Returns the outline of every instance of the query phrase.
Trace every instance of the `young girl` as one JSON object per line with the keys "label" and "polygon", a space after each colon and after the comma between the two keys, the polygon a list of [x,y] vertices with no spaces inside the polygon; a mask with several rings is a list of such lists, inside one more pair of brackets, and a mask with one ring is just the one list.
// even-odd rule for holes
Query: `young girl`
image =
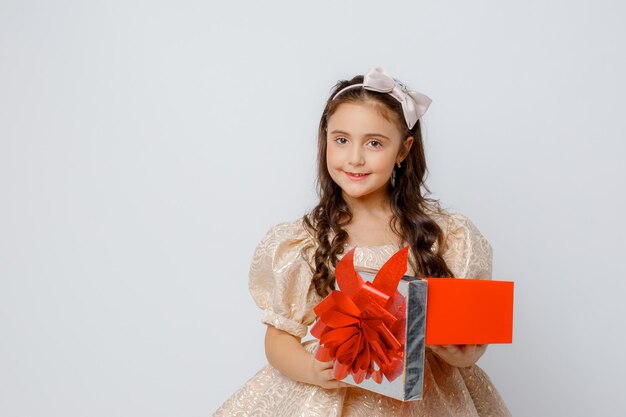
{"label": "young girl", "polygon": [[440,208],[436,201],[425,196],[429,192],[425,184],[426,164],[419,120],[430,104],[430,99],[392,78],[381,68],[373,68],[365,75],[337,83],[327,102],[319,126],[318,180],[320,200],[318,205],[301,219],[273,226],[256,248],[251,266],[249,286],[253,298],[263,311],[262,322],[267,324],[265,348],[269,364],[263,368],[221,406],[213,416],[266,416],[270,417],[339,416],[509,416],[509,412],[488,377],[475,363],[485,351],[487,345],[441,346],[426,346],[423,400],[403,402],[335,380],[332,376],[333,362],[320,362],[313,357],[318,345],[318,340],[300,341],[316,318],[313,308],[335,287],[334,266],[351,247],[356,247],[354,262],[356,270],[375,272],[400,248],[410,245],[410,258],[407,274],[415,276],[491,278],[491,247],[472,222],[462,215],[449,213]]}

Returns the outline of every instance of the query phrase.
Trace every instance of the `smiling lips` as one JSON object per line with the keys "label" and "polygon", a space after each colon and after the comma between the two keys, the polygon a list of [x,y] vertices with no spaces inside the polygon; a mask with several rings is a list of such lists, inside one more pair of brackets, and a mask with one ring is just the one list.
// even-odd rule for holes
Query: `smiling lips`
{"label": "smiling lips", "polygon": [[365,179],[369,176],[369,173],[356,173],[346,172],[344,171],[348,178],[352,180],[353,181],[361,181]]}

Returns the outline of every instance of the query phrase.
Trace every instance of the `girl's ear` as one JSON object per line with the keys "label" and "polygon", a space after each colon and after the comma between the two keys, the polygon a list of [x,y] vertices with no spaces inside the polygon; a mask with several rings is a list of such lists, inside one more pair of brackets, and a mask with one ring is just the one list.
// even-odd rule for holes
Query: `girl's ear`
{"label": "girl's ear", "polygon": [[401,163],[406,157],[409,153],[414,141],[414,137],[410,136],[404,140],[397,158],[396,163]]}

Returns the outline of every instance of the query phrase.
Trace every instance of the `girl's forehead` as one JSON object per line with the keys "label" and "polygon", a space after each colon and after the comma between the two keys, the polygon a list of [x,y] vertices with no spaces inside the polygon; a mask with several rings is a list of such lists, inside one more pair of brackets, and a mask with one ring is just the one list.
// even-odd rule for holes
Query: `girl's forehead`
{"label": "girl's forehead", "polygon": [[328,121],[328,128],[331,132],[334,128],[349,132],[352,130],[356,132],[365,131],[370,131],[373,129],[390,133],[400,134],[399,127],[392,119],[393,115],[390,110],[386,109],[383,105],[367,102],[347,102],[339,105]]}

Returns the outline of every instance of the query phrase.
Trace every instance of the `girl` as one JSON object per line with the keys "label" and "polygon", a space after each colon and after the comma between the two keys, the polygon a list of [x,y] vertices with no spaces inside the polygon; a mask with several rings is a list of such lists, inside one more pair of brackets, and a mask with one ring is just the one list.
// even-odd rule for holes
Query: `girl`
{"label": "girl", "polygon": [[267,324],[265,348],[269,364],[262,369],[220,407],[213,416],[269,416],[273,417],[320,416],[508,416],[509,412],[488,377],[475,363],[485,351],[486,345],[442,346],[426,346],[423,400],[403,402],[334,380],[332,376],[333,362],[320,362],[313,357],[318,345],[318,340],[300,341],[316,318],[313,308],[335,287],[334,267],[350,247],[357,247],[354,262],[356,269],[373,272],[380,268],[391,255],[404,246],[410,245],[410,259],[407,274],[415,276],[491,278],[491,247],[472,222],[462,215],[449,213],[440,208],[436,200],[425,197],[429,191],[425,184],[426,164],[419,120],[430,104],[430,99],[392,78],[381,68],[373,68],[365,75],[337,83],[327,102],[319,126],[318,180],[320,203],[300,220],[280,224],[271,228],[256,248],[250,271],[250,292],[263,313],[262,322]]}

